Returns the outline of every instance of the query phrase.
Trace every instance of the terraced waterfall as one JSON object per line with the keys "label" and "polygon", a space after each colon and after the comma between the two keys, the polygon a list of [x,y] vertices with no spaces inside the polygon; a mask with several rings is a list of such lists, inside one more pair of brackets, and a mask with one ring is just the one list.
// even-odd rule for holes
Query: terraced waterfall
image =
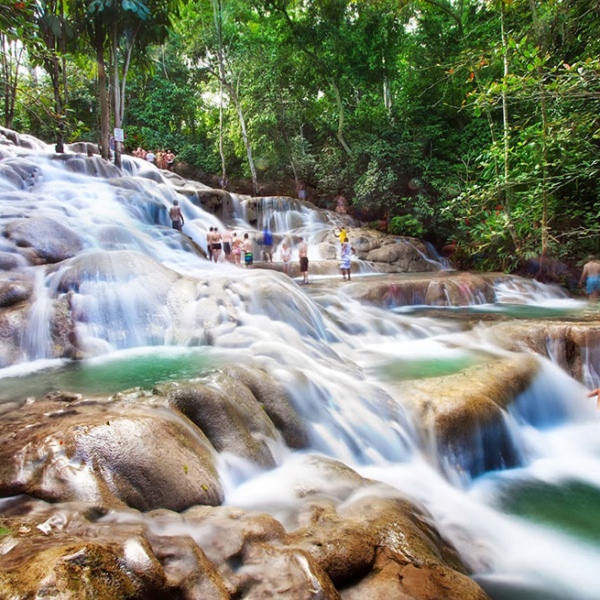
{"label": "terraced waterfall", "polygon": [[[2,129],[0,143],[0,597],[11,598],[327,599],[597,599],[600,595],[600,535],[596,514],[600,501],[600,424],[585,391],[600,384],[600,321],[595,307],[571,298],[562,290],[504,274],[456,273],[420,240],[382,235],[307,203],[285,198],[250,198],[210,189],[126,156],[122,173],[77,145],[61,156],[40,141]],[[265,224],[273,230],[276,244],[309,240],[311,286],[282,274],[277,249],[274,263],[249,270],[205,260],[207,229],[228,225],[259,240]],[[356,253],[351,284],[340,281],[334,228],[346,224]],[[178,198],[186,220],[183,235],[169,227],[168,208]]]}

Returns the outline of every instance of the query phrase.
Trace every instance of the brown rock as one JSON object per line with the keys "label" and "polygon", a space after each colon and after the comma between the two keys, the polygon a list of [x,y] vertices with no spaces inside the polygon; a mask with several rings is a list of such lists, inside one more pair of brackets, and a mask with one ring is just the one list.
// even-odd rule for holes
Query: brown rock
{"label": "brown rock", "polygon": [[264,467],[271,468],[275,466],[275,462],[267,444],[266,439],[275,437],[275,428],[247,387],[226,377],[221,377],[216,386],[211,386],[195,383],[189,383],[168,393],[167,400],[170,405],[177,408],[200,428],[219,452],[226,451],[248,459]]}
{"label": "brown rock", "polygon": [[237,585],[241,597],[245,600],[265,600],[271,598],[281,600],[337,600],[341,597],[329,578],[309,554],[297,549],[283,548],[258,543],[251,546],[244,556],[244,564],[237,577]]}
{"label": "brown rock", "polygon": [[23,493],[55,502],[75,500],[97,502],[110,506],[127,505],[144,511],[160,507],[181,510],[196,504],[219,504],[222,500],[222,491],[213,462],[212,450],[207,440],[203,442],[200,432],[192,432],[184,422],[150,407],[132,406],[125,408],[118,403],[92,402],[84,399],[72,402],[41,400],[25,406],[4,416],[0,423],[0,494],[5,496]]}

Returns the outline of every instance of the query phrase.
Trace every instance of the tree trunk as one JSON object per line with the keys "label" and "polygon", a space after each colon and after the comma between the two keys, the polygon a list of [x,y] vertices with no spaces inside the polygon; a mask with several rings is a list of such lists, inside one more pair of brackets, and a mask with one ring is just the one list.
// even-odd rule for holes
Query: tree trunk
{"label": "tree trunk", "polygon": [[337,136],[338,140],[347,154],[351,155],[352,153],[350,148],[346,142],[343,134],[344,122],[344,110],[339,88],[335,81],[331,80],[330,82],[336,99],[336,103],[338,108],[338,127]]}
{"label": "tree trunk", "polygon": [[[118,33],[117,24],[115,21],[112,28],[112,61],[113,75],[112,80],[114,123],[115,128],[121,128],[121,88],[120,84],[118,52],[119,44],[119,38]],[[116,167],[121,168],[121,156],[120,143],[114,140],[114,163]]]}
{"label": "tree trunk", "polygon": [[223,188],[226,181],[226,165],[223,144],[223,83],[225,80],[225,75],[223,51],[222,40],[222,7],[221,0],[213,0],[213,14],[218,41],[218,55],[219,77],[219,92],[220,96],[219,111],[219,149],[221,160],[222,182]]}
{"label": "tree trunk", "polygon": [[501,33],[503,52],[504,81],[502,91],[503,136],[504,144],[504,206],[508,222],[508,227],[517,255],[521,255],[522,246],[512,220],[511,208],[513,191],[512,186],[509,182],[510,172],[509,158],[510,148],[510,134],[508,110],[508,102],[506,88],[506,83],[509,73],[509,68],[508,45],[506,37],[505,24],[505,11],[504,2],[501,2]]}
{"label": "tree trunk", "polygon": [[[541,249],[542,257],[546,256],[548,249],[549,234],[548,219],[548,150],[547,146],[548,128],[548,120],[547,97],[546,90],[544,84],[544,70],[542,65],[538,65],[536,69],[538,77],[538,87],[540,95],[540,104],[542,120],[542,209],[541,236]],[[536,41],[542,53],[546,47],[546,42],[544,34],[537,10],[535,0],[529,0],[530,8],[532,16],[533,25],[536,36]]]}
{"label": "tree trunk", "polygon": [[228,91],[236,107],[241,128],[243,140],[245,145],[249,166],[251,173],[253,185],[253,192],[255,196],[258,195],[258,183],[256,171],[253,159],[251,146],[248,138],[244,115],[235,89],[230,85],[226,85]]}
{"label": "tree trunk", "polygon": [[104,40],[101,32],[96,32],[95,39],[95,43],[96,59],[98,71],[98,87],[100,111],[100,150],[102,158],[109,160],[109,131],[110,121],[109,106],[107,90],[107,84],[106,69],[104,55]]}

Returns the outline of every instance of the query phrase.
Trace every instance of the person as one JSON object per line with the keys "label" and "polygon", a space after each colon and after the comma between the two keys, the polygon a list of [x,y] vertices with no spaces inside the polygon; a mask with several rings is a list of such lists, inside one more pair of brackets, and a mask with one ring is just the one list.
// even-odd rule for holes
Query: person
{"label": "person", "polygon": [[286,242],[283,242],[281,254],[283,263],[283,272],[290,277],[292,252],[291,249]]}
{"label": "person", "polygon": [[298,246],[298,250],[300,263],[300,270],[302,274],[303,278],[302,284],[309,284],[308,277],[308,248],[307,244],[301,236],[300,238],[300,242]]}
{"label": "person", "polygon": [[231,262],[232,258],[232,247],[231,245],[232,241],[232,237],[231,230],[227,226],[222,235],[223,250],[224,252],[226,261]]}
{"label": "person", "polygon": [[234,263],[239,266],[241,266],[241,253],[243,245],[243,241],[238,237],[236,231],[232,235],[232,241],[233,255]]}
{"label": "person", "polygon": [[263,232],[263,261],[272,263],[273,241],[273,236],[267,225]]}
{"label": "person", "polygon": [[306,190],[304,184],[300,183],[298,185],[298,199],[302,201],[306,200]]}
{"label": "person", "polygon": [[218,263],[222,248],[221,239],[221,235],[219,232],[217,227],[213,228],[212,243],[212,257],[215,263]]}
{"label": "person", "polygon": [[146,156],[146,160],[152,164],[154,164],[156,157],[153,151],[151,150],[147,152]]}
{"label": "person", "polygon": [[353,252],[352,246],[350,244],[347,238],[342,244],[341,251],[341,256],[340,269],[343,276],[344,281],[351,281],[351,255]]}
{"label": "person", "polygon": [[347,233],[345,229],[346,228],[342,226],[336,234],[339,238],[340,239],[340,243],[343,244],[348,238]]}
{"label": "person", "polygon": [[597,397],[596,404],[596,408],[600,408],[600,388],[597,388],[587,394],[587,398],[591,398],[595,396]]}
{"label": "person", "polygon": [[249,237],[248,233],[244,233],[244,238],[245,263],[247,268],[253,268],[253,246],[252,241]]}
{"label": "person", "polygon": [[581,286],[586,281],[586,292],[592,299],[596,299],[600,297],[600,262],[596,256],[590,256],[588,261],[584,266],[582,274],[579,283]]}
{"label": "person", "polygon": [[174,160],[175,156],[173,152],[170,150],[168,150],[166,155],[167,169],[172,172],[174,169]]}
{"label": "person", "polygon": [[174,200],[173,205],[169,210],[169,215],[171,219],[172,228],[176,229],[181,232],[184,224],[184,220],[178,200]]}
{"label": "person", "polygon": [[210,227],[208,232],[206,236],[207,246],[208,260],[212,262],[212,247],[213,231],[213,227]]}

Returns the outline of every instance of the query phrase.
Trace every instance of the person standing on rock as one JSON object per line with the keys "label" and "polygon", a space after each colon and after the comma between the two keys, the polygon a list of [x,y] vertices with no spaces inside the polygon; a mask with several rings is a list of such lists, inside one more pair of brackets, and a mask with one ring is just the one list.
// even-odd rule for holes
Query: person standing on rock
{"label": "person standing on rock", "polygon": [[588,261],[584,266],[582,274],[579,283],[582,286],[585,280],[586,285],[586,293],[593,299],[598,299],[600,296],[600,262],[596,256],[590,256]]}
{"label": "person standing on rock", "polygon": [[169,214],[173,228],[181,232],[184,224],[184,220],[178,200],[174,200],[173,205],[169,210]]}
{"label": "person standing on rock", "polygon": [[341,256],[340,269],[343,276],[344,281],[351,281],[351,255],[354,251],[347,238],[341,245]]}
{"label": "person standing on rock", "polygon": [[342,244],[348,240],[347,231],[346,233],[345,227],[341,226],[339,230],[335,235],[339,237],[341,245]]}
{"label": "person standing on rock", "polygon": [[271,232],[268,226],[265,226],[263,233],[263,261],[272,263],[273,245],[273,237]]}
{"label": "person standing on rock", "polygon": [[232,235],[232,241],[233,261],[237,266],[241,266],[241,254],[243,246],[243,241],[238,237],[236,231]]}
{"label": "person standing on rock", "polygon": [[306,241],[300,236],[300,244],[298,245],[298,249],[300,264],[300,270],[302,274],[303,278],[303,284],[309,284],[308,277],[308,247]]}
{"label": "person standing on rock", "polygon": [[218,263],[219,259],[222,249],[221,239],[221,235],[219,232],[217,227],[213,228],[212,245],[212,257],[215,263]]}
{"label": "person standing on rock", "polygon": [[227,226],[222,235],[223,249],[226,261],[232,262],[232,234],[230,229]]}
{"label": "person standing on rock", "polygon": [[244,236],[244,244],[245,260],[245,264],[247,268],[253,268],[253,245],[252,241],[249,236],[247,232]]}
{"label": "person standing on rock", "polygon": [[212,262],[212,251],[213,231],[213,227],[210,227],[208,232],[206,236],[207,246],[208,260]]}
{"label": "person standing on rock", "polygon": [[283,263],[283,270],[284,274],[290,276],[291,270],[291,265],[292,253],[291,249],[286,242],[283,242],[281,254]]}

